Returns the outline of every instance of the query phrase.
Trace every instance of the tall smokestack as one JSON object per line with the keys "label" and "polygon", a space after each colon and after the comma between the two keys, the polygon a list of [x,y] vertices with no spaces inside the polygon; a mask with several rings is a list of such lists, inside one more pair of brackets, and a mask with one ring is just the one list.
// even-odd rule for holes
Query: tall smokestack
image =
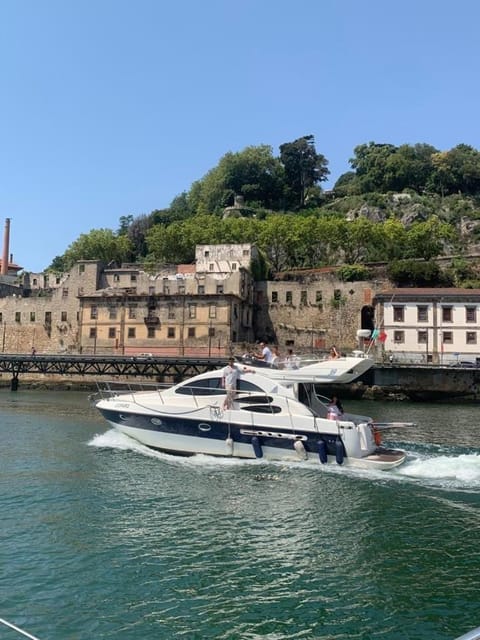
{"label": "tall smokestack", "polygon": [[9,247],[10,225],[10,218],[6,218],[5,221],[3,248],[2,260],[1,275],[8,275],[8,266],[9,262],[8,258],[9,254]]}

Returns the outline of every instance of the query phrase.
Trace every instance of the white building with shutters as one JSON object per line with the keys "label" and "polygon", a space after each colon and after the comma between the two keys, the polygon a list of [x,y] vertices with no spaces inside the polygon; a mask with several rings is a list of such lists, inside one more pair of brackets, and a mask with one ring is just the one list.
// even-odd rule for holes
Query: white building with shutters
{"label": "white building with shutters", "polygon": [[455,362],[468,361],[474,363],[480,362],[480,289],[436,288],[401,288],[382,292],[375,295],[374,300],[376,327],[386,335],[383,343],[377,342],[377,349],[381,343],[385,358],[392,356],[395,361],[412,361],[441,364],[451,364]]}

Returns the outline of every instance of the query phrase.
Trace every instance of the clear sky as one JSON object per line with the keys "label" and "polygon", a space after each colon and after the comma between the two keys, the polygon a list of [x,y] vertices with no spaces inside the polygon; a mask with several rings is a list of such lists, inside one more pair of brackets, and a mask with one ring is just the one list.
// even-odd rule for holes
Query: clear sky
{"label": "clear sky", "polygon": [[120,216],[137,215],[167,207],[173,198],[214,167],[227,151],[237,152],[250,145],[269,144],[277,156],[279,145],[307,134],[315,135],[316,149],[328,158],[331,175],[327,188],[348,169],[354,146],[372,141],[396,144],[426,142],[443,151],[463,142],[479,148],[480,1],[471,0],[240,0],[0,0],[0,239],[6,217],[12,218],[10,250],[16,262],[29,271],[42,271],[80,235],[96,228],[118,229]]}

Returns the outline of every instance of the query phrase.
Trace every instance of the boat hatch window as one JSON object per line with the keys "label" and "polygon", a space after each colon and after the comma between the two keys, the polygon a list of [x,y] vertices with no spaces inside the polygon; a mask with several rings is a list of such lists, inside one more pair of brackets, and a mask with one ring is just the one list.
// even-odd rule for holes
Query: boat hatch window
{"label": "boat hatch window", "polygon": [[273,402],[273,397],[266,395],[251,395],[243,396],[245,395],[240,395],[235,398],[235,400],[243,403],[244,404],[268,404]]}
{"label": "boat hatch window", "polygon": [[242,410],[253,412],[262,413],[275,414],[281,412],[281,408],[275,405],[269,404],[265,404],[263,405],[253,405],[242,407]]}
{"label": "boat hatch window", "polygon": [[222,378],[220,377],[202,380],[190,381],[176,389],[175,393],[179,394],[200,396],[203,395],[220,395],[226,393],[222,385]]}

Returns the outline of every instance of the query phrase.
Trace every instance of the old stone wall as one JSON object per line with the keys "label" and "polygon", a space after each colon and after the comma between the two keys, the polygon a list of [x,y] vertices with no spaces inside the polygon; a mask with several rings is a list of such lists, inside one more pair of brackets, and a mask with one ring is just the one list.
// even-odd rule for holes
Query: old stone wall
{"label": "old stone wall", "polygon": [[257,283],[257,292],[255,310],[255,332],[258,338],[283,347],[291,346],[299,350],[323,350],[334,344],[342,350],[351,350],[359,346],[356,336],[357,330],[365,327],[365,318],[372,318],[371,306],[374,295],[388,284],[385,278],[367,281],[355,282],[341,282],[336,276],[334,270],[324,272],[310,272],[306,274],[289,274],[286,279]]}

